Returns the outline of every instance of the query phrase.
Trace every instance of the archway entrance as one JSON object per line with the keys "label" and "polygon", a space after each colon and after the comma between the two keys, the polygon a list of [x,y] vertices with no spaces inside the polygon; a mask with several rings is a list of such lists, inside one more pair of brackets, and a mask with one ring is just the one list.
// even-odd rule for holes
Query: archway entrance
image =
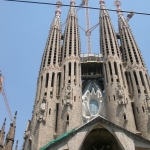
{"label": "archway entrance", "polygon": [[100,129],[93,129],[86,138],[81,149],[82,150],[121,150],[121,149],[118,143],[113,135],[107,130],[103,128],[98,128]]}

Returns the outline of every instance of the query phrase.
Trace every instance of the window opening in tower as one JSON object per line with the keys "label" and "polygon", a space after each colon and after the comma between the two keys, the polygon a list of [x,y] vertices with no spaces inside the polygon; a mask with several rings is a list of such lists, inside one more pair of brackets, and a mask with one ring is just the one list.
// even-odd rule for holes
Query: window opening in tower
{"label": "window opening in tower", "polygon": [[68,66],[69,64],[69,71],[68,75],[71,76],[71,62],[69,62]]}
{"label": "window opening in tower", "polygon": [[134,92],[133,82],[131,77],[131,73],[129,71],[128,75],[129,73],[129,78],[131,86],[131,93]]}
{"label": "window opening in tower", "polygon": [[137,75],[135,71],[133,71],[134,77],[136,82],[138,93],[141,93],[138,81]]}
{"label": "window opening in tower", "polygon": [[127,71],[125,71],[126,82],[128,87],[130,93],[130,91],[129,82],[128,75]]}
{"label": "window opening in tower", "polygon": [[144,114],[145,110],[143,106],[142,107],[143,112]]}
{"label": "window opening in tower", "polygon": [[104,71],[106,75],[105,77],[106,77],[105,81],[106,79],[106,83],[108,83],[108,79],[107,70],[106,64],[104,64]]}
{"label": "window opening in tower", "polygon": [[115,61],[114,63],[115,73],[117,77],[116,81],[119,82],[119,78],[118,73],[117,63]]}
{"label": "window opening in tower", "polygon": [[54,84],[55,73],[53,71],[52,75],[51,86],[52,88]]}
{"label": "window opening in tower", "polygon": [[49,77],[49,73],[46,73],[46,81],[45,86],[47,89],[48,85]]}
{"label": "window opening in tower", "polygon": [[64,64],[64,77],[63,86],[65,86],[65,76],[66,66]]}
{"label": "window opening in tower", "polygon": [[138,130],[137,124],[135,111],[134,106],[135,108],[134,103],[131,103],[132,109],[133,114],[135,123],[136,130]]}
{"label": "window opening in tower", "polygon": [[40,101],[41,95],[42,88],[43,80],[43,76],[41,76],[41,80],[40,87],[39,99]]}
{"label": "window opening in tower", "polygon": [[58,124],[57,126],[58,121],[58,117],[59,105],[60,104],[56,103],[56,111],[55,124],[55,132],[57,132],[57,130]]}

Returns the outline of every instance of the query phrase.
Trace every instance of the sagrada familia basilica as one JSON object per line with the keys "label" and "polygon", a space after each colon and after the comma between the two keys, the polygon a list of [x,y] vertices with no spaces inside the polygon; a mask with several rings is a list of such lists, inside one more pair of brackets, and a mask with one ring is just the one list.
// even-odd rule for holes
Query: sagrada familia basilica
{"label": "sagrada familia basilica", "polygon": [[[64,32],[62,32],[61,15],[61,11],[59,3],[53,20],[50,29],[42,60],[38,77],[37,88],[32,116],[31,120],[28,123],[24,135],[23,150],[150,150],[150,82],[148,72],[140,51],[127,20],[122,13],[120,6],[120,1],[116,0],[115,4],[117,8],[119,33],[116,33],[113,26],[108,12],[104,0],[100,0],[99,29],[99,37],[95,37],[95,40],[99,40],[100,46],[98,54],[81,54],[81,45],[78,21],[75,5],[75,0],[71,0]],[[6,138],[6,142],[4,142],[4,124],[0,132],[0,150],[12,150],[15,131],[15,116],[14,121],[11,125],[10,130]]]}

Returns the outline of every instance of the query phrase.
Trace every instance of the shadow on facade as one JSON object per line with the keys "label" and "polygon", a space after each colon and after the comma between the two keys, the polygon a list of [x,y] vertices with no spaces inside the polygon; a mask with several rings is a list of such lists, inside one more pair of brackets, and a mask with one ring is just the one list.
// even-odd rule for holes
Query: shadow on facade
{"label": "shadow on facade", "polygon": [[121,149],[116,139],[115,138],[108,130],[104,129],[93,129],[88,135],[85,140],[81,149],[82,150],[121,150]]}

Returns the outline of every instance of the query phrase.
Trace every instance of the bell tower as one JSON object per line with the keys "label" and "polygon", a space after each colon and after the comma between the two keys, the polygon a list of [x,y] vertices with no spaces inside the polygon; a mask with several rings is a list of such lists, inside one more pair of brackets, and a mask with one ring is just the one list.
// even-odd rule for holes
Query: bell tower
{"label": "bell tower", "polygon": [[122,12],[121,11],[120,7],[121,3],[119,0],[115,0],[115,4],[117,7],[118,17],[119,31],[122,50],[122,55],[124,67],[126,69],[125,74],[126,79],[128,88],[129,96],[131,97],[132,101],[134,116],[136,123],[137,130],[141,132],[143,137],[144,137],[150,140],[150,133],[149,135],[150,130],[148,127],[150,124],[149,120],[150,108],[150,82],[148,77],[148,73],[143,59],[139,48],[132,33],[129,25],[127,21],[124,17]]}
{"label": "bell tower", "polygon": [[61,2],[57,2],[57,9],[55,13],[55,16],[51,25],[45,49],[44,51],[42,60],[39,74],[38,79],[36,96],[35,100],[33,113],[31,121],[30,120],[27,126],[27,129],[24,136],[25,140],[24,145],[24,149],[28,149],[33,150],[38,149],[45,144],[50,140],[53,140],[56,133],[57,119],[58,114],[57,112],[59,100],[60,84],[61,71],[60,68],[60,51],[61,47],[60,46],[62,32],[61,34],[61,20],[60,22],[61,9],[60,11]]}
{"label": "bell tower", "polygon": [[101,7],[100,16],[100,43],[101,51],[103,55],[103,65],[104,79],[105,99],[106,115],[106,119],[133,132],[135,132],[136,131],[134,118],[132,110],[131,101],[130,97],[128,95],[128,90],[125,81],[124,70],[121,57],[120,50],[116,34],[113,26],[112,25],[110,17],[106,9],[105,3],[104,0],[100,0],[100,9]]}
{"label": "bell tower", "polygon": [[78,24],[78,20],[75,7],[74,8],[75,2],[76,1],[72,0],[71,0],[70,5],[70,9],[68,13],[64,35],[63,47],[62,54],[62,63],[61,70],[62,74],[61,81],[61,91],[62,97],[61,95],[59,106],[60,104],[59,115],[58,123],[59,127],[58,130],[58,134],[61,134],[70,130],[76,127],[78,127],[82,125],[82,102],[81,97],[82,99],[81,88],[81,75],[80,54],[80,50],[81,52],[80,43],[80,38]]}

